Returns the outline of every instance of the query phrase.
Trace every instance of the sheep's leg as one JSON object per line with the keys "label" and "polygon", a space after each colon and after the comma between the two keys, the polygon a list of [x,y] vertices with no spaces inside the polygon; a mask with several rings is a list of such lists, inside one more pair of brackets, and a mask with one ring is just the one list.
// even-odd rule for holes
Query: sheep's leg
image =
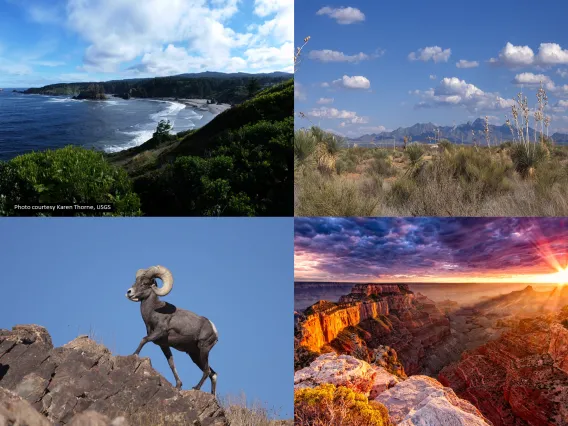
{"label": "sheep's leg", "polygon": [[199,390],[204,383],[207,378],[211,373],[211,370],[209,366],[208,359],[208,352],[200,351],[200,353],[196,355],[190,354],[191,357],[195,364],[202,370],[203,374],[202,378],[197,385],[192,388],[195,390]]}
{"label": "sheep's leg", "polygon": [[216,389],[217,375],[215,371],[210,367],[210,375],[209,375],[211,382],[211,393],[214,395],[216,395]]}
{"label": "sheep's leg", "polygon": [[154,342],[164,335],[164,333],[160,331],[155,331],[142,339],[138,347],[134,353],[133,355],[138,355],[145,344],[149,342]]}
{"label": "sheep's leg", "polygon": [[176,383],[176,387],[177,389],[181,389],[182,385],[182,383],[178,375],[174,362],[173,355],[169,347],[167,346],[160,346],[163,352],[166,357],[171,370],[172,370]]}

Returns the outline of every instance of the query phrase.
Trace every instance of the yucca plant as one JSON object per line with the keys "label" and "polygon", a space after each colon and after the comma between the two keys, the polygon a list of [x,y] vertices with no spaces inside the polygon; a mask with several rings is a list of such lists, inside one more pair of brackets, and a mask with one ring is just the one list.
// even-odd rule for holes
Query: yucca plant
{"label": "yucca plant", "polygon": [[[512,113],[513,123],[507,118],[506,123],[509,127],[513,136],[513,145],[511,149],[510,155],[516,170],[522,177],[531,177],[535,174],[536,166],[548,157],[549,153],[549,149],[545,141],[544,133],[545,127],[548,134],[548,127],[550,123],[550,117],[545,115],[545,109],[548,103],[546,92],[541,81],[541,86],[537,92],[537,105],[534,112],[535,127],[534,132],[534,141],[531,141],[529,132],[530,116],[530,110],[528,104],[528,99],[522,92],[518,94],[516,104],[511,107]],[[540,126],[540,136],[537,134]]]}

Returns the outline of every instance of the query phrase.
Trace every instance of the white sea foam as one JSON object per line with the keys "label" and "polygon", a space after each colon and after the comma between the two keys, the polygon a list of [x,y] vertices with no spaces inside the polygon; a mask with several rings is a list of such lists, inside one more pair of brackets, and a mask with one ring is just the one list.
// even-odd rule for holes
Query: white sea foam
{"label": "white sea foam", "polygon": [[[153,129],[148,129],[132,131],[120,131],[120,133],[131,136],[133,137],[129,142],[119,145],[109,145],[103,149],[107,152],[117,152],[138,146],[146,142],[151,139],[154,132],[154,124],[152,124]],[[150,115],[150,118],[156,123],[164,118],[169,118],[172,126],[174,126],[175,122],[172,118],[177,116],[181,110],[185,109],[186,105],[177,102],[163,101],[158,101],[167,104],[166,108],[159,112]],[[147,124],[139,124],[130,127],[138,128],[147,126]],[[195,115],[197,116],[190,118],[197,119],[195,118],[201,119],[202,116]],[[119,101],[110,101],[114,103]]]}
{"label": "white sea foam", "polygon": [[47,101],[47,103],[58,103],[77,102],[82,102],[82,100],[80,100],[69,98],[49,98]]}
{"label": "white sea foam", "polygon": [[154,132],[153,130],[139,130],[141,131],[121,132],[120,133],[134,137],[128,143],[119,145],[111,145],[104,148],[105,152],[113,153],[132,148],[140,145],[151,139]]}
{"label": "white sea foam", "polygon": [[176,102],[167,102],[168,106],[163,110],[157,113],[149,115],[154,121],[158,121],[165,117],[169,117],[176,116],[182,110],[186,108],[185,104],[181,104]]}

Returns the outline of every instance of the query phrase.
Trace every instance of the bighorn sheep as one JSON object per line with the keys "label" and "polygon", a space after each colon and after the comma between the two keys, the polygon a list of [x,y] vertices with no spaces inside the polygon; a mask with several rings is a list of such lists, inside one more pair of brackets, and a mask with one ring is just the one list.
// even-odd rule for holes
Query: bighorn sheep
{"label": "bighorn sheep", "polygon": [[[181,389],[182,383],[177,373],[170,347],[186,353],[190,356],[192,360],[203,372],[203,376],[199,382],[193,389],[199,390],[208,376],[211,382],[211,393],[215,396],[216,390],[217,373],[209,366],[209,353],[218,340],[218,333],[213,323],[208,319],[186,310],[176,308],[174,305],[161,301],[158,297],[169,294],[173,286],[173,277],[170,271],[162,266],[154,266],[147,269],[137,270],[135,284],[127,290],[126,296],[130,301],[141,302],[141,314],[147,330],[147,336],[142,339],[134,354],[138,355],[145,344],[149,342],[153,342],[160,347],[167,359],[176,381],[176,388]],[[163,284],[161,288],[157,287],[156,278],[161,279]]]}

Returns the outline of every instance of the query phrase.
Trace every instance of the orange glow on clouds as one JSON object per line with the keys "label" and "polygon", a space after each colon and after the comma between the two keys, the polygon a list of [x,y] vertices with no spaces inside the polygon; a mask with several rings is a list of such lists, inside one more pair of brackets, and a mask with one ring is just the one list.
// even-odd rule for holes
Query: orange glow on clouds
{"label": "orange glow on clouds", "polygon": [[[367,251],[367,239],[375,237],[374,230],[363,229],[354,236],[345,236],[343,229],[335,233],[313,236],[297,236],[295,248],[295,279],[303,281],[354,282],[454,283],[515,283],[568,285],[568,234],[560,232],[544,232],[538,219],[527,219],[522,228],[512,230],[481,248],[487,256],[476,261],[469,257],[458,257],[465,249],[475,257],[478,253],[478,247],[486,242],[471,232],[455,233],[459,238],[458,254],[450,250],[442,251],[436,241],[427,246],[422,242],[407,241],[408,224],[399,225],[394,236],[388,235],[384,243],[371,246]],[[402,255],[391,256],[385,261],[393,240]],[[479,226],[476,230],[498,232],[502,227],[489,228],[492,219],[487,219],[487,229]],[[414,244],[415,250],[405,251],[407,244]],[[563,223],[559,221],[558,231],[565,229]],[[413,225],[415,231],[421,232],[421,226]],[[346,226],[348,231],[358,224]],[[489,240],[492,233],[487,232]]]}

